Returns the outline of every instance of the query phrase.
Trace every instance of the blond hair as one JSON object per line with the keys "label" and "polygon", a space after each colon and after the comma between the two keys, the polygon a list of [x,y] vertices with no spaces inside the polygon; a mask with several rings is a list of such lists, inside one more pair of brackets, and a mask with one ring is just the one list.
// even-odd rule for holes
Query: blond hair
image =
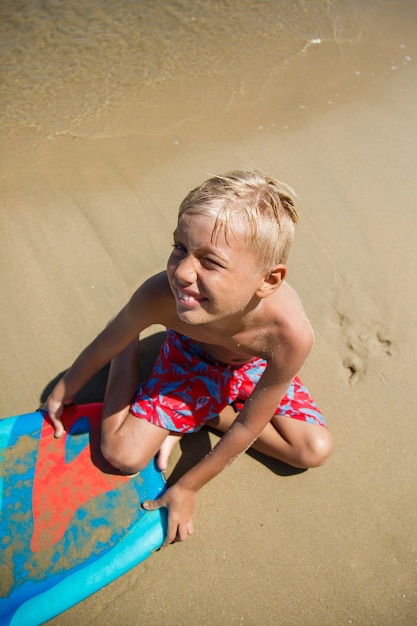
{"label": "blond hair", "polygon": [[213,176],[198,187],[192,190],[181,203],[179,211],[178,220],[185,214],[208,214],[216,216],[213,234],[214,241],[223,232],[227,240],[229,234],[242,226],[247,238],[247,242],[259,256],[261,271],[268,270],[281,263],[286,263],[294,234],[294,228],[299,219],[294,202],[294,192],[290,187],[266,174],[256,171],[233,171],[221,176]]}

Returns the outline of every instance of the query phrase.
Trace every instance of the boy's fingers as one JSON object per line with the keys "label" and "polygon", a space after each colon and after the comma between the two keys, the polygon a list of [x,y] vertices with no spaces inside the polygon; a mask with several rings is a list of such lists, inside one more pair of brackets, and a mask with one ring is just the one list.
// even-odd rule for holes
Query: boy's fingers
{"label": "boy's fingers", "polygon": [[63,427],[59,428],[60,427],[55,426],[54,438],[58,439],[62,437],[65,433],[66,432],[64,428]]}
{"label": "boy's fingers", "polygon": [[54,437],[58,439],[62,437],[65,433],[66,432],[64,427],[61,421],[56,419],[49,416],[52,422],[54,430]]}
{"label": "boy's fingers", "polygon": [[160,504],[159,500],[147,500],[141,503],[141,507],[146,510],[150,511],[159,509],[162,505]]}
{"label": "boy's fingers", "polygon": [[[58,439],[62,437],[65,433],[66,432],[64,427],[60,419],[53,417],[48,413],[49,416],[52,422],[52,423],[54,430],[54,438]],[[47,411],[47,408],[43,409],[43,410]]]}
{"label": "boy's fingers", "polygon": [[[148,511],[158,510],[164,506],[159,500],[147,500],[141,503],[142,508]],[[175,528],[175,532],[171,532],[169,524],[168,533],[162,546],[165,547],[174,542],[176,538],[176,525]]]}

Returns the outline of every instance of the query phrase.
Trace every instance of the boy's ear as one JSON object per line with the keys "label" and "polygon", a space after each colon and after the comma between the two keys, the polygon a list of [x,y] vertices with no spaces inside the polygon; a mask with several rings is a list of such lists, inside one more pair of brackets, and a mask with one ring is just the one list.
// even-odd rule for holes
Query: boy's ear
{"label": "boy's ear", "polygon": [[285,278],[287,273],[287,267],[283,264],[279,264],[271,270],[264,275],[261,283],[257,291],[258,297],[263,298],[267,297],[277,290]]}

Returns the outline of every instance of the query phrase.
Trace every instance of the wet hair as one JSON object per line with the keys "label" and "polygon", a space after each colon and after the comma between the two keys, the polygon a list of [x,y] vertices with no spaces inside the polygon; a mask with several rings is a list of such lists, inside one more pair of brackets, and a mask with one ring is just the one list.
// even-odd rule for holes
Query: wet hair
{"label": "wet hair", "polygon": [[188,194],[179,207],[178,221],[186,214],[201,214],[212,215],[216,217],[212,240],[215,241],[220,233],[224,233],[227,242],[230,233],[239,235],[242,231],[246,237],[248,245],[259,255],[260,271],[269,270],[281,263],[286,263],[294,234],[294,228],[299,219],[294,202],[295,193],[289,186],[276,180],[270,176],[257,171],[233,171],[221,176],[213,176]]}

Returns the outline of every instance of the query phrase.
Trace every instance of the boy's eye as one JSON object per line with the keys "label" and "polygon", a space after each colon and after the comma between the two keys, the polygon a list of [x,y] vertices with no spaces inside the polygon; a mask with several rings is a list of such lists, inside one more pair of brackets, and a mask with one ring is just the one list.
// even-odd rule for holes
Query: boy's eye
{"label": "boy's eye", "polygon": [[183,245],[175,243],[174,243],[172,247],[175,252],[184,253],[186,253],[186,249]]}
{"label": "boy's eye", "polygon": [[208,258],[202,258],[201,261],[204,267],[205,266],[209,268],[212,268],[221,267],[219,263],[216,261],[212,259]]}

